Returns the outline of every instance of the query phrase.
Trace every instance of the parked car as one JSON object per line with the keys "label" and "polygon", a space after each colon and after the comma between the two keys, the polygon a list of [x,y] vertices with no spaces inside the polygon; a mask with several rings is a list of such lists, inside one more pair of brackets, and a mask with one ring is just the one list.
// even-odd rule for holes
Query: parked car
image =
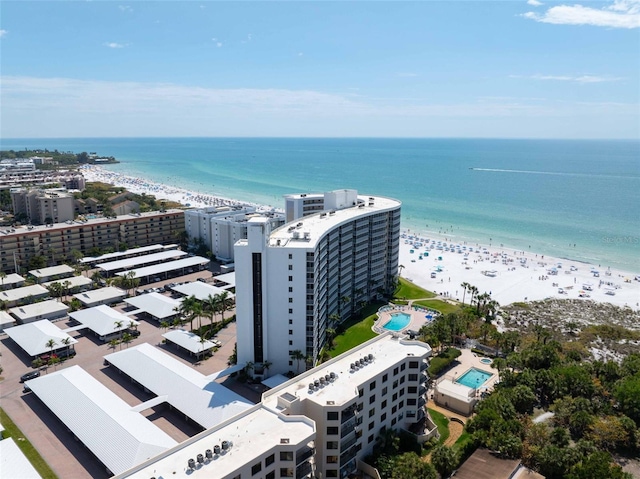
{"label": "parked car", "polygon": [[58,358],[62,360],[66,359],[70,357],[74,357],[77,353],[74,349],[64,349],[66,350],[62,350],[57,353]]}
{"label": "parked car", "polygon": [[20,378],[20,383],[36,378],[40,376],[40,371],[36,370],[37,371],[31,371],[27,373],[22,375]]}
{"label": "parked car", "polygon": [[133,338],[138,337],[142,334],[141,333],[139,330],[135,329],[127,329],[126,332],[127,333],[131,335]]}
{"label": "parked car", "polygon": [[206,279],[204,278],[197,278],[197,281],[202,282],[206,282]]}

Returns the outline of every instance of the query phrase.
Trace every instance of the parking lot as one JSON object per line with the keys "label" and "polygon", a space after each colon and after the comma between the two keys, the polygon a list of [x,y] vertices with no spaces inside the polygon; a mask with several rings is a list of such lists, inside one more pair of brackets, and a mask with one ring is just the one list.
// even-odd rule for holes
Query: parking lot
{"label": "parking lot", "polygon": [[[0,349],[4,379],[0,384],[0,401],[3,408],[60,478],[106,478],[110,475],[99,462],[32,393],[23,393],[23,386],[20,382],[20,376],[32,370],[30,357],[3,333],[0,337]],[[101,341],[86,329],[69,333],[79,342],[74,346],[77,354],[54,367],[43,370],[42,375],[74,365],[79,365],[128,404],[134,406],[153,397],[112,368],[103,366],[103,356],[113,352],[110,345]],[[211,358],[199,362],[171,344],[163,344],[161,335],[165,332],[154,319],[140,319],[138,330],[142,333],[130,343],[116,346],[116,350],[146,342],[157,347],[166,353],[206,375],[226,368],[228,359],[233,352],[236,336],[235,322],[215,335],[222,345]],[[180,413],[161,405],[141,413],[177,441],[182,441],[200,431],[199,427],[186,421]],[[202,278],[211,283],[211,271],[202,271],[156,283],[143,288],[160,287],[172,282],[187,282]],[[238,392],[255,401],[258,396],[257,392],[243,385],[235,384],[227,378],[224,382]],[[73,326],[74,322],[67,319],[54,323],[62,329]],[[126,304],[122,302],[114,308],[121,312]],[[208,324],[208,318],[203,318],[203,324]],[[225,317],[232,315],[232,311],[226,313]]]}

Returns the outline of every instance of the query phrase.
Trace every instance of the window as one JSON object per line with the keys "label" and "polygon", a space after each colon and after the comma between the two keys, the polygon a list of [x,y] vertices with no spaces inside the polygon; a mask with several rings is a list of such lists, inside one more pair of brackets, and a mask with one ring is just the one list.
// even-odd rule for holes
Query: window
{"label": "window", "polygon": [[412,369],[417,369],[418,367],[418,362],[416,361],[410,361],[409,364],[409,368]]}
{"label": "window", "polygon": [[336,441],[327,441],[326,446],[326,448],[327,450],[338,449],[338,442]]}
{"label": "window", "polygon": [[293,266],[291,265],[292,264],[288,265],[288,270],[291,271],[293,270]]}
{"label": "window", "polygon": [[382,409],[386,408],[387,404],[387,401],[385,400],[381,403],[381,407]]}
{"label": "window", "polygon": [[404,396],[404,392],[405,392],[404,388],[401,388],[399,391],[399,396]]}
{"label": "window", "polygon": [[384,387],[382,390],[382,396],[385,396],[387,393],[387,387]]}
{"label": "window", "polygon": [[292,254],[288,254],[288,259],[291,260],[292,258]]}
{"label": "window", "polygon": [[405,376],[401,376],[400,380],[400,384],[403,384],[405,381]]}
{"label": "window", "polygon": [[289,340],[289,346],[293,346],[293,341],[291,340]]}
{"label": "window", "polygon": [[267,457],[265,460],[265,466],[268,466],[274,463],[275,459],[275,454],[270,454],[272,455],[268,456]]}
{"label": "window", "polygon": [[399,407],[400,408],[404,407],[404,400],[403,400],[401,401],[400,401],[398,405]]}
{"label": "window", "polygon": [[280,454],[280,460],[283,461],[293,461],[293,451],[281,451]]}
{"label": "window", "polygon": [[397,406],[393,406],[392,409],[392,414],[395,414],[397,410]]}
{"label": "window", "polygon": [[388,374],[384,374],[382,378],[382,382],[386,382],[388,379]]}
{"label": "window", "polygon": [[293,314],[293,309],[291,308],[289,308],[288,312],[289,314]]}
{"label": "window", "polygon": [[289,297],[288,300],[289,303],[292,303],[293,302],[293,298]]}
{"label": "window", "polygon": [[265,479],[275,479],[275,471],[272,471],[267,474],[266,473]]}
{"label": "window", "polygon": [[359,397],[363,397],[364,391],[363,389],[359,389],[358,393]]}
{"label": "window", "polygon": [[369,437],[368,435],[368,443],[370,443],[374,441],[374,435],[370,435]]}
{"label": "window", "polygon": [[375,421],[372,421],[368,426],[368,430],[373,430],[375,426]]}
{"label": "window", "polygon": [[397,422],[396,418],[393,418],[391,422],[391,424],[392,426],[396,424]]}
{"label": "window", "polygon": [[375,414],[375,408],[374,408],[370,410],[369,411],[369,417],[373,417]]}
{"label": "window", "polygon": [[338,433],[338,427],[327,427],[327,435],[337,435]]}
{"label": "window", "polygon": [[293,281],[293,277],[292,276],[288,276],[288,281],[291,282]]}
{"label": "window", "polygon": [[293,334],[293,330],[289,330],[289,333],[287,334],[292,335]]}
{"label": "window", "polygon": [[280,468],[280,477],[294,477],[293,470],[293,468]]}
{"label": "window", "polygon": [[394,367],[393,374],[394,376],[398,375],[399,370],[397,366],[395,369]]}
{"label": "window", "polygon": [[369,398],[369,404],[373,404],[375,401],[375,394],[373,395]]}
{"label": "window", "polygon": [[292,321],[294,320],[290,319],[288,320],[290,325],[294,322]]}
{"label": "window", "polygon": [[327,456],[327,463],[338,463],[338,456]]}
{"label": "window", "polygon": [[415,399],[407,399],[407,405],[410,406],[415,406],[417,402],[417,400]]}
{"label": "window", "polygon": [[339,413],[336,411],[330,411],[328,412],[327,413],[327,420],[338,420],[339,418]]}
{"label": "window", "polygon": [[393,387],[394,389],[398,387],[398,382],[397,380],[393,382]]}
{"label": "window", "polygon": [[291,287],[289,287],[288,290],[288,292],[292,293],[293,292],[293,288]]}
{"label": "window", "polygon": [[327,469],[325,472],[326,472],[326,477],[329,478],[337,478],[338,476],[338,470]]}
{"label": "window", "polygon": [[408,394],[413,394],[417,393],[417,387],[413,386],[412,387],[408,387],[407,390]]}
{"label": "window", "polygon": [[376,382],[374,381],[369,384],[369,390],[372,391],[376,386]]}
{"label": "window", "polygon": [[402,365],[401,363],[400,370],[400,371],[404,371],[406,369],[406,365],[404,362]]}
{"label": "window", "polygon": [[251,469],[252,475],[256,475],[257,473],[261,471],[262,467],[261,463],[259,462],[255,464],[254,464]]}

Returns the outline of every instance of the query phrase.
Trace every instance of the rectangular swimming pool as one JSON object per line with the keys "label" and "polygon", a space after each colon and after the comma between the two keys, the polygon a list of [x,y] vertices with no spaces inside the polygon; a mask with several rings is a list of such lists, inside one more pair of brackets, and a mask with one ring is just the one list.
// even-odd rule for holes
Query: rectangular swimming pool
{"label": "rectangular swimming pool", "polygon": [[470,388],[477,389],[489,379],[493,374],[484,371],[476,368],[471,368],[458,378],[455,382],[461,384]]}

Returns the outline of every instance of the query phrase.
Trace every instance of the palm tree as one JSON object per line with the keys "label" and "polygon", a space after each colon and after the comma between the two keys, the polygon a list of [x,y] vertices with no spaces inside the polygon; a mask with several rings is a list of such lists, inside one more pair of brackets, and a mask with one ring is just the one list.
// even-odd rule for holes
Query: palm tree
{"label": "palm tree", "polygon": [[401,276],[403,268],[404,270],[405,268],[405,266],[401,264],[401,265],[398,266],[398,276]]}
{"label": "palm tree", "polygon": [[160,327],[165,330],[168,330],[170,326],[170,323],[166,321],[161,321],[160,323]]}
{"label": "palm tree", "polygon": [[67,301],[69,292],[69,287],[70,287],[72,283],[68,280],[65,280],[62,284],[64,291],[65,301]]}
{"label": "palm tree", "polygon": [[96,270],[91,276],[91,280],[93,281],[95,287],[99,286],[102,279],[102,276],[101,276],[99,271]]}
{"label": "palm tree", "polygon": [[133,336],[129,333],[124,333],[124,334],[122,337],[121,343],[123,343],[127,344],[127,347],[133,340]]}
{"label": "palm tree", "polygon": [[68,358],[69,349],[70,349],[69,347],[71,343],[71,338],[69,337],[65,337],[65,338],[61,340],[62,344],[66,345],[67,347],[67,356]]}
{"label": "palm tree", "polygon": [[466,293],[468,289],[471,285],[467,282],[464,282],[460,284],[463,289],[463,298],[462,303],[464,307],[465,301]]}
{"label": "palm tree", "polygon": [[4,280],[7,276],[7,275],[4,271],[0,271],[0,279],[1,285],[0,289],[4,290]]}
{"label": "palm tree", "polygon": [[267,375],[266,373],[272,365],[273,363],[268,360],[264,360],[262,363],[262,367],[264,372],[265,372],[265,376]]}
{"label": "palm tree", "polygon": [[211,328],[213,328],[214,319],[220,305],[219,294],[217,294],[214,296],[210,295],[205,299],[204,304],[204,308],[206,312],[208,312],[210,319]]}
{"label": "palm tree", "polygon": [[45,344],[50,350],[49,364],[52,364],[53,352],[54,347],[58,344],[57,343],[53,338],[50,338]]}
{"label": "palm tree", "polygon": [[229,292],[227,291],[222,291],[219,295],[220,309],[222,316],[222,322],[224,322],[224,313],[232,308],[232,301],[229,297]]}
{"label": "palm tree", "polygon": [[471,297],[470,304],[472,305],[474,302],[475,297],[478,293],[478,288],[472,285],[469,285],[468,288],[469,293],[470,291]]}
{"label": "palm tree", "polygon": [[305,360],[305,356],[302,352],[301,350],[295,350],[290,353],[291,358],[297,362],[297,374],[299,373],[299,369],[300,361],[301,361]]}
{"label": "palm tree", "polygon": [[[119,333],[119,339],[121,343],[122,341],[122,337],[123,333],[122,328],[124,324],[125,323],[121,320],[117,320],[113,322],[116,330],[117,329]],[[121,345],[120,348],[121,350]]]}
{"label": "palm tree", "polygon": [[339,322],[341,318],[339,314],[335,313],[329,316],[329,320],[331,321],[332,326],[334,326]]}
{"label": "palm tree", "polygon": [[58,282],[53,282],[47,286],[47,288],[52,295],[59,300],[59,299],[62,295],[62,289],[63,289],[62,285]]}
{"label": "palm tree", "polygon": [[326,336],[326,340],[329,347],[333,347],[334,345],[334,339],[336,334],[336,330],[332,328],[327,328],[325,332]]}

